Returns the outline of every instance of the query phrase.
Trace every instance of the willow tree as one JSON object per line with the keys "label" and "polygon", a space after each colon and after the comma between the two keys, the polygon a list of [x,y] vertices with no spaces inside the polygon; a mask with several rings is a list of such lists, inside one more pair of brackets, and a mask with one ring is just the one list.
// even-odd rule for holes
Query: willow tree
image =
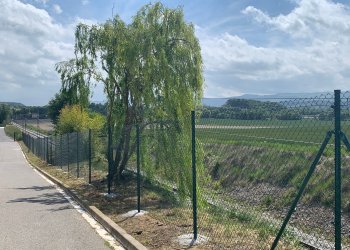
{"label": "willow tree", "polygon": [[[182,8],[170,9],[159,3],[144,6],[137,13],[130,24],[126,24],[117,16],[100,25],[93,25],[79,24],[76,29],[75,38],[75,59],[57,64],[57,69],[62,77],[63,88],[74,88],[83,92],[93,84],[103,84],[107,102],[108,112],[107,116],[108,138],[108,158],[109,164],[113,169],[112,173],[117,179],[121,177],[126,165],[135,149],[134,132],[134,124],[141,124],[141,129],[158,141],[158,145],[151,144],[161,150],[151,158],[156,158],[158,168],[168,168],[172,175],[181,185],[185,180],[181,177],[184,172],[180,164],[190,157],[190,151],[180,155],[168,154],[171,147],[181,149],[190,142],[190,111],[200,102],[202,95],[203,78],[202,73],[202,61],[199,43],[195,35],[193,25],[185,22]],[[72,76],[76,75],[82,81],[72,81]],[[112,158],[112,148],[117,152]],[[143,158],[145,165],[148,161],[145,155]]]}

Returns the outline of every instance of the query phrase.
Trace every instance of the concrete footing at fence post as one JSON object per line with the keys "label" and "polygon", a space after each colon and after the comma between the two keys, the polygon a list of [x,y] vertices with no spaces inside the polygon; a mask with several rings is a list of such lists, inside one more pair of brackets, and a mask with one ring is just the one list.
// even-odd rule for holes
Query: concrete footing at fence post
{"label": "concrete footing at fence post", "polygon": [[115,193],[101,193],[101,195],[109,199],[114,199],[118,197],[119,196]]}
{"label": "concrete footing at fence post", "polygon": [[207,241],[208,243],[209,238],[205,236],[199,234],[197,235],[197,239],[194,238],[194,234],[193,233],[191,234],[186,234],[178,236],[176,240],[178,244],[185,247],[189,247],[206,243]]}
{"label": "concrete footing at fence post", "polygon": [[142,216],[148,213],[147,211],[141,210],[140,211],[136,210],[132,210],[126,213],[121,215],[123,217],[128,218],[133,217],[137,217]]}

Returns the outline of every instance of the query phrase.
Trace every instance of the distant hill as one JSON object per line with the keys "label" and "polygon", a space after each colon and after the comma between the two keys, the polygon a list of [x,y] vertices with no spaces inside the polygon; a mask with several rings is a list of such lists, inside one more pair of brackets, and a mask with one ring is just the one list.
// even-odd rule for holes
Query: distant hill
{"label": "distant hill", "polygon": [[5,104],[11,106],[9,107],[20,108],[25,107],[25,105],[21,103],[15,102],[0,102],[0,104]]}
{"label": "distant hill", "polygon": [[334,94],[330,92],[317,92],[313,93],[284,93],[269,95],[262,95],[246,94],[239,96],[230,97],[222,98],[203,98],[201,103],[205,106],[219,107],[225,104],[227,100],[232,99],[243,99],[264,101],[281,101],[296,98],[311,98],[329,94],[332,95]]}

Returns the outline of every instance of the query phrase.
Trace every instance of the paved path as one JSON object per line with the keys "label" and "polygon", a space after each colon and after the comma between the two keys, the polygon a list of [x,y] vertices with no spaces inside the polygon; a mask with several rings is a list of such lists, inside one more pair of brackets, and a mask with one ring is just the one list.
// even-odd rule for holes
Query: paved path
{"label": "paved path", "polygon": [[57,189],[45,180],[29,166],[23,156],[19,145],[5,135],[3,128],[0,128],[0,249],[4,250],[11,249],[26,249],[30,250],[43,249],[72,249],[76,250],[80,249],[89,250],[110,249],[105,242],[82,216],[62,195]]}

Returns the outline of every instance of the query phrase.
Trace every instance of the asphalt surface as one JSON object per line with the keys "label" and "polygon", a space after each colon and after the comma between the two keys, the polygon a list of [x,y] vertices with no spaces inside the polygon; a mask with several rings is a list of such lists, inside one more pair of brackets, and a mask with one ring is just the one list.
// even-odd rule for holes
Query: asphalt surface
{"label": "asphalt surface", "polygon": [[89,250],[109,249],[104,241],[88,223],[58,191],[29,166],[22,153],[21,149],[18,144],[4,134],[3,128],[0,128],[0,249],[4,250],[11,249],[26,249],[30,250],[41,249],[72,249],[76,250],[80,249]]}

